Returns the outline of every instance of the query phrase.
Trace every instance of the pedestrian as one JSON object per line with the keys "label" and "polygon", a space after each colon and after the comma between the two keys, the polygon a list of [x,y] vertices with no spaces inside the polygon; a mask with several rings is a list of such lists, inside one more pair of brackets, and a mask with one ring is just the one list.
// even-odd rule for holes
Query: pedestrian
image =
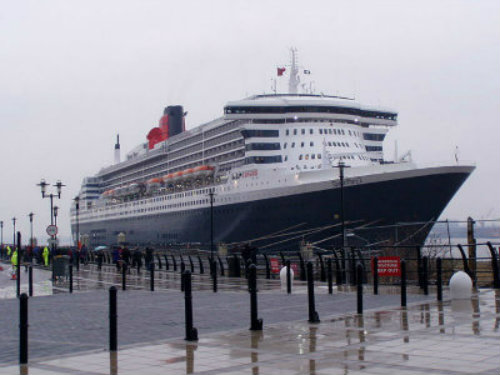
{"label": "pedestrian", "polygon": [[124,265],[125,263],[128,269],[130,265],[130,263],[131,253],[129,249],[125,246],[122,246],[122,259],[124,263]]}
{"label": "pedestrian", "polygon": [[120,250],[119,248],[115,246],[113,249],[112,256],[112,260],[114,265],[115,263],[117,271],[120,271],[121,267],[120,264],[121,257],[120,256]]}
{"label": "pedestrian", "polygon": [[50,254],[49,250],[47,246],[45,246],[43,251],[42,254],[44,265],[46,267],[50,266],[49,265],[49,254]]}
{"label": "pedestrian", "polygon": [[15,279],[16,277],[16,267],[19,267],[18,260],[19,260],[18,255],[18,250],[16,247],[13,253],[12,253],[11,259],[11,264],[12,266],[11,271],[11,275],[12,279]]}
{"label": "pedestrian", "polygon": [[142,266],[142,253],[140,249],[138,248],[137,247],[134,251],[133,256],[133,261],[136,268],[137,266],[137,273],[140,274],[140,269]]}
{"label": "pedestrian", "polygon": [[145,264],[146,270],[150,271],[151,264],[153,260],[153,249],[149,247],[146,248],[145,259]]}

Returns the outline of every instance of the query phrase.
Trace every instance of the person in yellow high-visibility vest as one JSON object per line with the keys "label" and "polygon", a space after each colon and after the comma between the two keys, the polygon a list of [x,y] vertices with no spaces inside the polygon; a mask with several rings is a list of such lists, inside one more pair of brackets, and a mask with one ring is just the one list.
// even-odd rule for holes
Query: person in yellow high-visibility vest
{"label": "person in yellow high-visibility vest", "polygon": [[46,268],[49,264],[49,249],[46,247],[45,247],[42,253],[42,255],[44,262],[44,266],[46,266]]}
{"label": "person in yellow high-visibility vest", "polygon": [[16,247],[13,253],[12,252],[11,261],[12,269],[11,271],[12,279],[15,279],[16,269],[17,271],[16,267],[18,267],[18,251]]}
{"label": "person in yellow high-visibility vest", "polygon": [[10,247],[10,246],[7,245],[7,256],[10,258],[12,251]]}

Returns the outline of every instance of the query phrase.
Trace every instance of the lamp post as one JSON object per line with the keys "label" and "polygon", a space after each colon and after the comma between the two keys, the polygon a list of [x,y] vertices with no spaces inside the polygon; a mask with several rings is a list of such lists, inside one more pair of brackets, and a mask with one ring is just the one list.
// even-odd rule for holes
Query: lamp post
{"label": "lamp post", "polygon": [[[54,207],[53,202],[54,198],[61,198],[62,187],[66,186],[59,180],[53,186],[57,188],[57,194],[53,194],[51,193],[47,195],[47,188],[50,184],[45,181],[43,178],[37,186],[40,186],[41,190],[42,198],[49,198],[50,200],[51,225],[54,225]],[[55,235],[51,235],[52,242],[51,247],[52,251],[51,252],[51,259],[53,256],[56,248],[55,239],[56,239]],[[53,262],[52,263],[53,266]]]}
{"label": "lamp post", "polygon": [[341,159],[336,167],[339,168],[340,192],[340,207],[341,229],[342,246],[343,262],[343,269],[346,270],[346,253],[345,249],[347,245],[346,236],[345,226],[344,193],[344,169],[350,167],[346,165]]}
{"label": "lamp post", "polygon": [[215,193],[214,192],[214,188],[209,189],[210,205],[210,250],[211,264],[211,268],[212,278],[214,275],[214,269],[213,265],[214,259],[214,237],[213,216],[213,211],[214,197]]}
{"label": "lamp post", "polygon": [[75,204],[76,216],[76,245],[78,250],[80,249],[80,245],[79,226],[79,203],[80,199],[77,195],[74,199]]}
{"label": "lamp post", "polygon": [[4,222],[2,221],[0,221],[0,225],[1,241],[1,245],[3,249],[3,230]]}
{"label": "lamp post", "polygon": [[33,247],[33,219],[34,213],[31,212],[28,216],[30,220],[30,245],[32,249]]}
{"label": "lamp post", "polygon": [[12,218],[13,226],[13,247],[15,251],[16,241],[16,220],[18,220],[14,217]]}

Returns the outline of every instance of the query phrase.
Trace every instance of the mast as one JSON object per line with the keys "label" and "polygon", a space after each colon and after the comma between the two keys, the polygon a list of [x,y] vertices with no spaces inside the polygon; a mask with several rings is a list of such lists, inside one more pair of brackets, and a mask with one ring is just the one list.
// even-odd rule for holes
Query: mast
{"label": "mast", "polygon": [[297,53],[297,49],[293,47],[291,49],[290,47],[291,59],[291,68],[289,82],[289,93],[294,94],[296,94],[298,90],[298,86],[300,82],[300,79],[298,75]]}

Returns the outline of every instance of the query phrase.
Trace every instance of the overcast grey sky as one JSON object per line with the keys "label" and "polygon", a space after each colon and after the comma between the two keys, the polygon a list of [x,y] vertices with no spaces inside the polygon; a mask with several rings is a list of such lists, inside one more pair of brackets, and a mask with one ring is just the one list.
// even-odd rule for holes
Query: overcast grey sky
{"label": "overcast grey sky", "polygon": [[455,146],[459,147],[461,159],[477,163],[477,169],[448,206],[442,218],[463,219],[470,215],[476,218],[500,216],[500,197],[498,190],[500,165],[500,1],[457,1],[258,1],[175,1],[125,0],[48,1],[0,0],[0,143],[2,180],[0,184],[0,220],[4,221],[4,240],[12,240],[12,217],[19,217],[18,226],[27,241],[29,234],[28,212],[35,212],[35,234],[45,242],[45,227],[50,221],[49,200],[42,200],[37,184],[43,176],[52,184],[59,178],[67,185],[58,204],[61,208],[60,227],[62,235],[69,236],[69,206],[84,176],[94,174],[103,166],[112,163],[115,136],[119,131],[123,154],[144,140],[150,128],[156,125],[166,105],[182,104],[188,112],[187,127],[191,128],[220,116],[225,102],[269,91],[276,67],[289,62],[288,47],[297,46],[301,65],[310,70],[318,92],[354,96],[364,103],[388,106],[399,111],[399,126],[391,131],[385,144],[387,157],[392,158],[395,138],[401,153],[411,149],[416,162],[448,162],[453,160]]}

